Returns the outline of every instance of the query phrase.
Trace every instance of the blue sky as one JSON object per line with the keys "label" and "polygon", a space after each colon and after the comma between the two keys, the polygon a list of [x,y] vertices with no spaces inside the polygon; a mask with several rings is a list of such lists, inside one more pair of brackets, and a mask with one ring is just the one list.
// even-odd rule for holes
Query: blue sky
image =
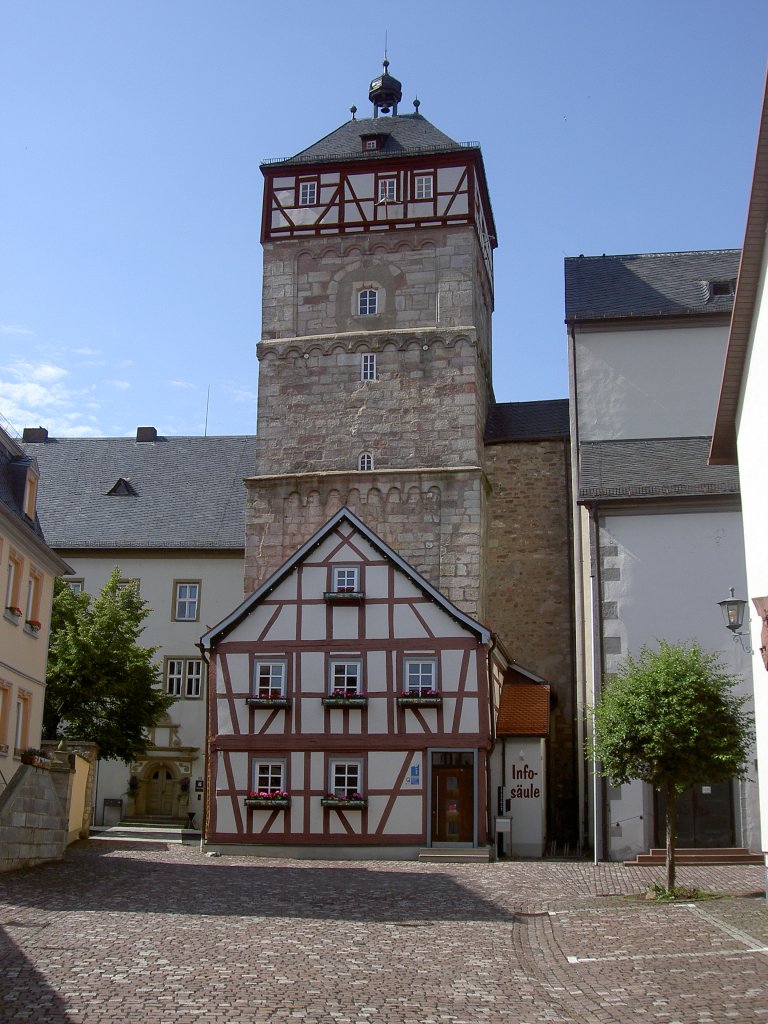
{"label": "blue sky", "polygon": [[498,401],[520,401],[567,396],[562,261],[568,255],[737,247],[741,245],[765,73],[768,7],[765,1],[649,0],[643,4],[520,0],[383,5],[333,0],[324,6],[302,0],[276,6],[253,0],[6,0],[0,7],[0,412],[15,428],[42,425],[58,436],[117,436],[149,424],[168,434],[202,434],[210,386],[209,434],[251,433],[255,430],[260,314],[260,160],[293,154],[347,120],[351,103],[366,113],[368,81],[379,72],[386,30],[392,72],[403,82],[405,112],[418,95],[422,114],[454,139],[482,143],[497,228],[494,382]]}

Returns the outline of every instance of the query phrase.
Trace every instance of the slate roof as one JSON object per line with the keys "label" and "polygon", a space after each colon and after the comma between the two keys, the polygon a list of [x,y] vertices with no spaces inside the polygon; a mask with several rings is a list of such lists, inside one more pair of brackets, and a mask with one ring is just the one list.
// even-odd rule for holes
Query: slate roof
{"label": "slate roof", "polygon": [[710,282],[736,281],[741,250],[724,250],[601,256],[566,258],[565,263],[565,298],[566,322],[601,319],[715,314],[731,314],[733,294],[713,295]]}
{"label": "slate roof", "polygon": [[580,477],[579,500],[669,497],[682,497],[712,494],[735,495],[739,493],[738,470],[731,466],[717,467],[707,465],[710,437],[683,437],[583,442],[580,447]]}
{"label": "slate roof", "polygon": [[44,540],[43,533],[39,520],[32,521],[23,511],[24,496],[28,466],[34,465],[34,459],[25,453],[12,437],[0,428],[0,502],[5,512],[21,522],[30,534],[40,540]]}
{"label": "slate roof", "polygon": [[502,736],[546,736],[549,731],[550,705],[550,688],[549,684],[513,682],[507,682],[502,688],[497,726],[497,735]]}
{"label": "slate roof", "polygon": [[490,407],[484,438],[486,443],[497,443],[511,441],[540,440],[569,437],[569,403],[567,399],[543,400],[544,401],[496,403]]}
{"label": "slate roof", "polygon": [[[439,150],[456,150],[468,147],[457,142],[438,129],[419,113],[373,118],[352,119],[310,146],[284,161],[266,161],[262,166],[274,163],[315,162],[321,161],[378,158]],[[374,152],[362,150],[361,135],[386,135],[382,148]]]}
{"label": "slate roof", "polygon": [[[38,497],[39,515],[49,546],[60,549],[240,549],[244,547],[245,477],[253,474],[255,466],[255,438],[248,436],[221,437],[160,437],[154,442],[138,442],[131,438],[71,438],[24,444],[25,451],[37,457],[41,473]],[[108,493],[121,478],[128,480],[136,495],[121,486],[115,494]]]}

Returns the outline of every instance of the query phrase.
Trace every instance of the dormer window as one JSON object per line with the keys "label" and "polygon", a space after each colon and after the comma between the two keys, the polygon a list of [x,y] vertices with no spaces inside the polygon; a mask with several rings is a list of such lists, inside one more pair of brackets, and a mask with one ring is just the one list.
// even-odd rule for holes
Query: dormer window
{"label": "dormer window", "polygon": [[31,520],[35,520],[36,508],[36,498],[38,486],[38,477],[32,468],[28,468],[26,476],[25,489],[23,501],[23,513]]}
{"label": "dormer window", "polygon": [[710,298],[727,297],[732,297],[735,293],[736,280],[732,278],[731,279],[713,280],[709,282]]}
{"label": "dormer window", "polygon": [[377,139],[368,139],[364,141],[364,149],[369,151],[373,150],[374,151],[378,149],[378,144]]}
{"label": "dormer window", "polygon": [[369,134],[361,136],[362,148],[364,152],[374,152],[379,151],[382,149],[385,136],[378,134]]}

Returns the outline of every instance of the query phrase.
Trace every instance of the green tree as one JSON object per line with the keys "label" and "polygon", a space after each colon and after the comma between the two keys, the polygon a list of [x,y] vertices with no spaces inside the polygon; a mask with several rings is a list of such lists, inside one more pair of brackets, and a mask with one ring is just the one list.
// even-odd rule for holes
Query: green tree
{"label": "green tree", "polygon": [[87,739],[98,743],[102,757],[122,759],[127,764],[146,751],[146,730],[159,721],[174,699],[160,690],[160,669],[153,659],[157,648],[140,647],[138,640],[150,610],[135,586],[120,587],[120,570],[115,567],[108,582],[95,600],[85,593],[75,594],[60,579],[55,581],[43,727],[46,737]]}
{"label": "green tree", "polygon": [[676,797],[694,784],[746,777],[748,752],[752,741],[753,717],[743,709],[748,698],[731,693],[739,678],[727,673],[718,654],[703,652],[697,645],[660,643],[657,651],[643,646],[637,658],[627,657],[616,675],[610,678],[594,711],[594,740],[590,753],[598,763],[596,771],[618,785],[637,778],[667,794],[666,837],[667,888],[671,893],[675,887]]}

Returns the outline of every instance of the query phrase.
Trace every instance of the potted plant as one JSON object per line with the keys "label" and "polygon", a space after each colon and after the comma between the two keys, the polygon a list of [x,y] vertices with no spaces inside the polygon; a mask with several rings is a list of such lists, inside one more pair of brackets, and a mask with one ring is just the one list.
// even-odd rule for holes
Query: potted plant
{"label": "potted plant", "polygon": [[288,708],[290,705],[290,699],[283,694],[280,689],[263,690],[263,689],[253,695],[246,698],[246,704],[251,707],[270,708]]}
{"label": "potted plant", "polygon": [[20,619],[22,612],[20,608],[16,606],[10,605],[5,607],[5,611],[7,615],[16,620]]}
{"label": "potted plant", "polygon": [[397,699],[397,704],[402,707],[439,707],[442,703],[442,696],[436,689],[424,689],[415,691],[402,690]]}
{"label": "potted plant", "polygon": [[250,791],[245,798],[244,802],[246,807],[254,809],[286,809],[290,807],[290,797],[287,791],[279,790],[262,790]]}
{"label": "potted plant", "polygon": [[42,626],[42,623],[38,620],[32,619],[28,619],[25,621],[25,625],[29,631],[35,634],[39,633]]}
{"label": "potted plant", "polygon": [[365,809],[368,805],[367,799],[360,792],[355,792],[351,794],[339,794],[329,793],[320,801],[323,807],[334,809]]}
{"label": "potted plant", "polygon": [[128,791],[127,795],[130,797],[135,798],[137,794],[140,784],[139,778],[136,774],[132,774],[129,778],[128,787]]}
{"label": "potted plant", "polygon": [[352,692],[337,688],[333,690],[326,696],[322,697],[322,702],[325,706],[338,708],[353,707],[364,707],[367,703],[367,697],[364,693]]}
{"label": "potted plant", "polygon": [[19,751],[19,756],[22,764],[33,765],[39,767],[49,767],[52,761],[45,752],[36,748],[29,747]]}

